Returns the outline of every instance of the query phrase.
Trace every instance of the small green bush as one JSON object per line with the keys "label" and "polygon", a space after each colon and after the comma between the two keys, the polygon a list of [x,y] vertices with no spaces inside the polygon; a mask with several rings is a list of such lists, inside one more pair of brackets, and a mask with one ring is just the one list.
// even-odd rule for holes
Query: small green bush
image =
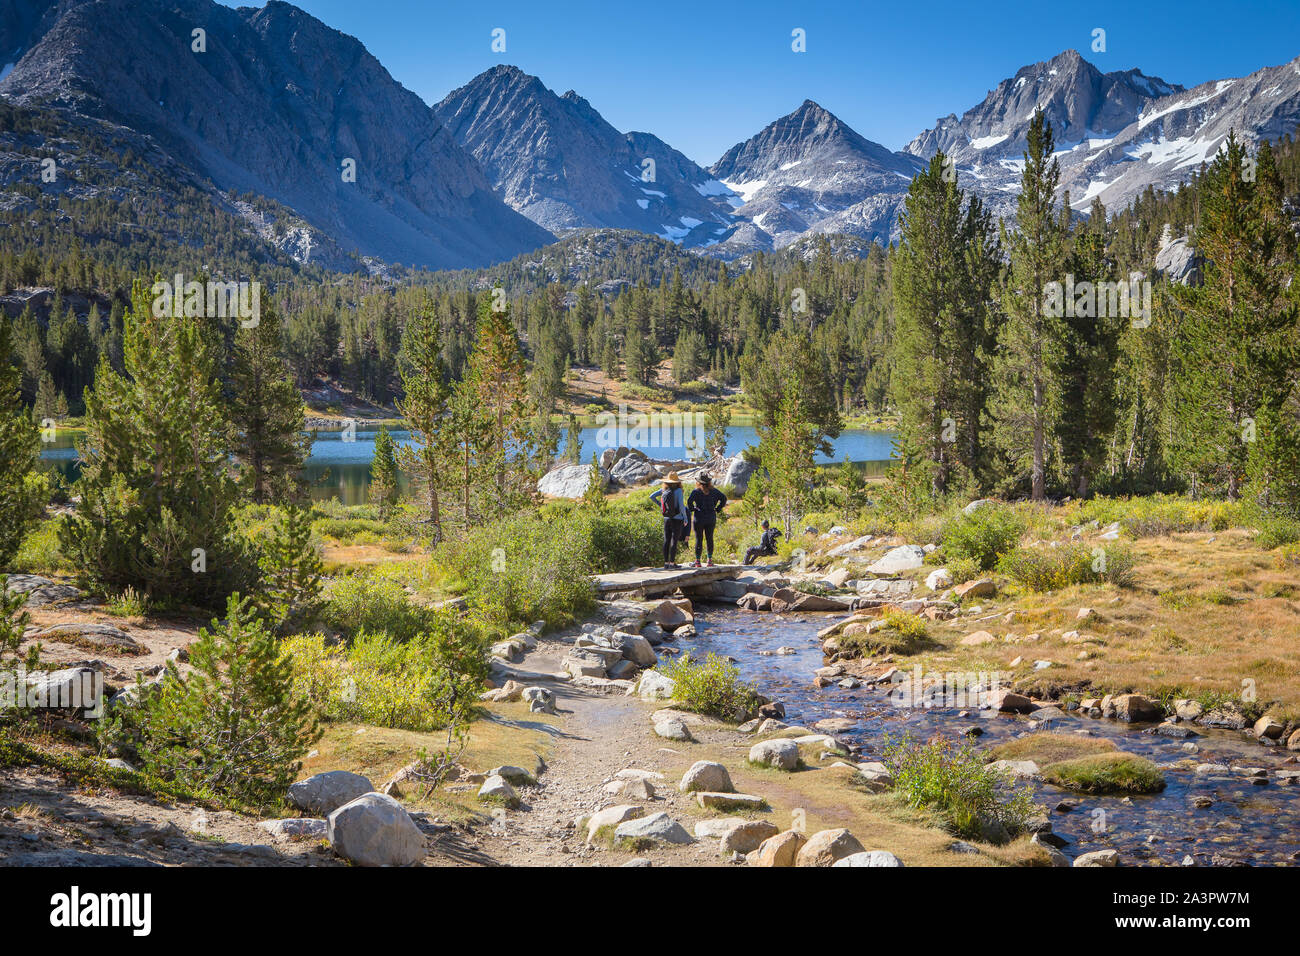
{"label": "small green bush", "polygon": [[410,640],[427,628],[432,610],[412,602],[399,582],[388,577],[368,574],[356,574],[336,582],[328,592],[324,613],[325,620],[333,627],[346,634],[353,634],[363,631],[373,634],[382,633],[397,641]]}
{"label": "small green bush", "polygon": [[1295,519],[1280,517],[1266,518],[1259,523],[1259,527],[1255,540],[1260,547],[1266,550],[1272,550],[1283,546],[1300,542],[1300,522]]}
{"label": "small green bush", "polygon": [[684,707],[692,711],[733,723],[740,723],[753,717],[759,706],[759,697],[753,685],[740,681],[738,668],[725,659],[710,652],[703,661],[694,660],[688,653],[668,664],[662,671],[675,682],[674,698]]}
{"label": "small green bush", "polygon": [[1135,562],[1132,552],[1128,548],[1112,546],[1102,549],[1094,549],[1083,544],[1075,543],[1050,547],[1019,547],[1001,558],[998,565],[999,570],[1030,590],[1038,592],[1052,591],[1073,585],[1109,583],[1124,587],[1132,583]]}
{"label": "small green bush", "polygon": [[945,524],[941,533],[941,541],[945,559],[956,561],[965,559],[975,562],[980,570],[987,571],[995,567],[1000,557],[1014,549],[1025,529],[1025,522],[1011,509],[997,505],[984,505],[968,515],[960,514]]}
{"label": "small green bush", "polygon": [[553,628],[572,623],[594,607],[595,595],[591,575],[654,563],[659,559],[662,537],[661,517],[650,508],[631,512],[612,507],[600,511],[571,507],[550,509],[545,515],[520,513],[472,530],[466,538],[442,544],[434,554],[434,561],[450,577],[464,582],[468,599],[486,623],[503,632],[543,619]]}
{"label": "small green bush", "polygon": [[986,764],[978,749],[971,743],[959,743],[939,735],[924,744],[910,737],[899,739],[886,738],[883,759],[893,775],[896,789],[912,807],[935,811],[955,835],[999,843],[1021,831],[1036,809],[1028,786],[1012,786],[1009,793],[1005,793],[1006,782],[1000,773]]}
{"label": "small green bush", "polygon": [[472,717],[487,676],[486,642],[480,632],[446,613],[432,612],[426,622],[427,630],[402,642],[381,633],[360,632],[348,646],[327,647],[320,634],[295,636],[284,640],[281,649],[291,669],[295,694],[310,702],[323,719],[330,721],[352,721],[376,726],[425,731],[466,724]]}
{"label": "small green bush", "polygon": [[72,563],[64,556],[60,543],[60,529],[66,519],[62,514],[51,519],[41,521],[34,526],[24,538],[12,563],[12,570],[18,572],[47,574],[52,572],[69,571],[73,569]]}
{"label": "small green bush", "polygon": [[321,735],[308,702],[293,693],[291,669],[280,657],[277,639],[252,613],[248,603],[236,594],[229,598],[225,619],[202,631],[190,650],[191,670],[184,674],[169,660],[165,677],[156,687],[138,683],[136,703],[119,706],[100,731],[102,745],[127,755],[147,774],[197,790],[209,790],[256,804],[269,804],[280,798],[301,767],[300,759]]}
{"label": "small green bush", "polygon": [[120,617],[143,617],[148,611],[148,601],[132,587],[128,585],[120,594],[110,597],[106,603],[106,610],[112,615]]}
{"label": "small green bush", "polygon": [[934,642],[930,639],[926,623],[923,618],[905,611],[890,608],[883,616],[884,625],[868,634],[865,625],[848,634],[842,633],[836,638],[842,655],[849,657],[862,657],[883,654],[909,655],[919,653],[934,646]]}

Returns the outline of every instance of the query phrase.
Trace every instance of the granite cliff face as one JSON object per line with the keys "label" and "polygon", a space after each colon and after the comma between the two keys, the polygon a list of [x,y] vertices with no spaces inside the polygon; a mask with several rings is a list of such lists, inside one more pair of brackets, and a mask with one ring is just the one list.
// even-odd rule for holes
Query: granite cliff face
{"label": "granite cliff face", "polygon": [[1132,70],[1103,74],[1073,50],[1025,68],[1000,83],[986,98],[959,118],[951,114],[914,139],[905,151],[923,159],[941,150],[955,159],[962,185],[985,197],[997,212],[1010,213],[1018,190],[1027,130],[1036,109],[1042,108],[1053,127],[1061,174],[1061,192],[1069,191],[1072,207],[1085,212],[1097,196],[1110,210],[1125,206],[1149,186],[1168,190],[1187,180],[1200,164],[1212,160],[1232,129],[1249,143],[1293,133],[1300,122],[1300,57],[1282,66],[1265,68],[1243,78],[1212,81],[1190,89]]}
{"label": "granite cliff face", "polygon": [[[495,195],[478,164],[459,147],[421,98],[402,87],[358,41],[331,29],[294,6],[274,1],[259,9],[232,9],[204,0],[69,0],[45,10],[40,27],[25,34],[32,44],[0,85],[0,94],[16,104],[49,106],[72,114],[111,121],[148,136],[223,191],[252,192],[280,202],[341,247],[368,256],[438,268],[478,265],[509,257],[552,240],[552,235],[504,205]],[[205,30],[206,50],[193,50],[195,29]],[[355,165],[355,181],[346,181],[347,160]]]}
{"label": "granite cliff face", "polygon": [[[62,163],[104,165],[105,157],[67,147],[87,133],[130,144],[135,156],[181,190],[202,190],[268,252],[341,270],[398,262],[435,268],[480,267],[530,252],[575,229],[634,230],[716,258],[732,260],[834,234],[865,245],[897,239],[898,215],[911,179],[939,149],[955,159],[961,186],[983,197],[997,215],[1013,215],[1029,122],[1038,108],[1052,121],[1062,173],[1061,192],[1082,212],[1098,197],[1111,209],[1121,208],[1148,187],[1174,189],[1217,152],[1231,129],[1250,143],[1294,132],[1300,122],[1300,60],[1188,89],[1134,69],[1103,73],[1073,49],[1015,72],[964,114],[944,117],[897,153],[867,139],[820,105],[808,100],[703,168],[649,132],[620,132],[575,90],[558,95],[515,66],[493,66],[431,107],[400,85],[360,43],[284,2],[237,10],[205,0],[9,0],[0,7],[0,98],[60,118],[68,136],[0,140],[0,209],[15,209],[30,201],[13,187],[34,181],[37,148],[53,151]],[[91,189],[74,175],[49,188],[76,198]],[[99,168],[95,187],[131,194],[131,170],[114,186]],[[195,30],[204,30],[205,50],[195,51]],[[166,204],[165,187],[146,201]]]}
{"label": "granite cliff face", "polygon": [[479,162],[507,205],[551,231],[586,227],[635,229],[693,246],[715,242],[732,229],[731,207],[724,193],[699,166],[650,133],[620,133],[574,90],[558,96],[537,79],[510,65],[488,70],[447,96],[435,110],[456,141]]}

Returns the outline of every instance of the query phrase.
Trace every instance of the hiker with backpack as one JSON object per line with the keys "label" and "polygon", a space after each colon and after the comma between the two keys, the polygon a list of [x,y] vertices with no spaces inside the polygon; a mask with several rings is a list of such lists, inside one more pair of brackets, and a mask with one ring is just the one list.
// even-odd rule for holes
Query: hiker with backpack
{"label": "hiker with backpack", "polygon": [[679,476],[674,470],[664,478],[660,488],[650,495],[650,500],[659,506],[664,521],[664,535],[663,552],[665,569],[676,568],[676,555],[678,544],[685,539],[689,529],[689,515]]}
{"label": "hiker with backpack", "polygon": [[743,563],[750,566],[759,556],[772,556],[777,554],[776,539],[783,534],[779,529],[771,529],[768,520],[764,519],[761,523],[762,532],[759,545],[747,549]]}
{"label": "hiker with backpack", "polygon": [[713,567],[714,532],[718,517],[727,503],[727,497],[712,485],[711,476],[702,472],[697,479],[697,488],[691,492],[687,500],[688,524],[693,525],[695,532],[695,556],[694,567],[701,568],[701,553],[703,545],[707,542],[707,566]]}

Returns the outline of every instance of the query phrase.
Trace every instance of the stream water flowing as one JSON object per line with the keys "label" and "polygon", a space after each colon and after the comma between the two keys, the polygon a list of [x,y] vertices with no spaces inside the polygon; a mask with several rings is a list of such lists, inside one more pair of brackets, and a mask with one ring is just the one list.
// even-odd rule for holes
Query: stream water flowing
{"label": "stream water flowing", "polygon": [[[1123,864],[1178,865],[1189,855],[1198,866],[1231,861],[1254,865],[1293,865],[1300,860],[1300,786],[1280,786],[1271,773],[1263,786],[1240,774],[1199,775],[1189,763],[1227,764],[1233,767],[1275,767],[1287,753],[1264,748],[1240,732],[1199,728],[1195,754],[1183,750],[1184,741],[1153,735],[1150,726],[1071,714],[1052,723],[1051,729],[1066,733],[1079,732],[1112,740],[1120,749],[1146,757],[1162,768],[1167,786],[1160,794],[1127,797],[1075,794],[1035,780],[1035,801],[1049,809],[1054,832],[1070,841],[1062,850],[1070,859],[1091,850],[1117,849]],[[718,605],[704,605],[696,618],[697,637],[677,642],[681,650],[699,658],[710,652],[736,659],[741,678],[755,685],[760,693],[785,705],[786,722],[806,727],[826,718],[851,718],[855,726],[835,734],[862,747],[864,760],[877,760],[887,736],[911,735],[924,741],[940,731],[954,738],[976,723],[985,731],[976,742],[983,749],[1029,732],[1024,718],[1004,715],[982,720],[973,710],[961,718],[959,708],[895,707],[888,687],[847,690],[833,684],[820,690],[813,686],[813,671],[824,664],[817,632],[833,618],[815,614],[761,614]],[[1071,812],[1058,812],[1052,809],[1065,798],[1077,805]],[[760,656],[781,646],[793,648],[794,655]],[[1193,806],[1197,797],[1209,797],[1214,803],[1204,808]]]}

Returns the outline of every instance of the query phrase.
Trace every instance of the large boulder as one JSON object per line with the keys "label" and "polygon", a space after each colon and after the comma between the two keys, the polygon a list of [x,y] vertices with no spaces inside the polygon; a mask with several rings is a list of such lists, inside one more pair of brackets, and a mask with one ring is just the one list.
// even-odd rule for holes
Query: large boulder
{"label": "large boulder", "polygon": [[[81,710],[97,714],[102,713],[103,693],[103,678],[91,667],[74,667],[47,672],[34,672],[26,677],[25,705],[30,709]],[[4,703],[4,695],[0,693],[0,704]]]}
{"label": "large boulder", "polygon": [[1156,271],[1162,274],[1171,282],[1185,285],[1194,283],[1198,280],[1201,262],[1188,238],[1181,237],[1164,245],[1157,253],[1154,264]]}
{"label": "large boulder", "polygon": [[614,465],[609,471],[610,479],[615,483],[622,486],[629,487],[644,485],[660,477],[658,470],[641,452],[633,450]]}
{"label": "large boulder", "polygon": [[840,828],[820,831],[812,835],[796,855],[796,867],[807,867],[833,866],[836,862],[852,855],[866,852],[861,844],[847,829]]}
{"label": "large boulder", "polygon": [[624,658],[639,667],[653,667],[659,662],[653,647],[648,639],[639,634],[621,633],[616,636],[622,639],[621,650]]}
{"label": "large boulder", "polygon": [[422,860],[426,853],[424,836],[406,811],[392,797],[378,793],[367,793],[333,811],[328,817],[328,838],[336,853],[360,866],[410,866]]}
{"label": "large boulder", "polygon": [[900,859],[888,851],[877,850],[851,854],[832,863],[832,867],[887,867],[900,868],[904,866]]}
{"label": "large boulder", "polygon": [[346,771],[329,771],[292,784],[288,790],[288,799],[295,806],[315,816],[326,816],[346,804],[376,789],[366,776]]}
{"label": "large boulder", "polygon": [[698,761],[687,770],[680,781],[678,789],[683,792],[701,791],[731,793],[735,789],[725,765],[709,761]]}
{"label": "large boulder", "polygon": [[634,818],[617,825],[614,834],[615,845],[633,849],[637,849],[653,845],[681,845],[695,843],[694,838],[675,820],[665,812],[659,812],[649,816]]}
{"label": "large boulder", "polygon": [[734,496],[744,496],[756,466],[741,455],[737,455],[729,461],[717,484],[724,487],[730,487]]}
{"label": "large boulder", "polygon": [[797,768],[799,761],[799,748],[793,739],[776,738],[754,744],[749,751],[749,760],[753,763],[785,771],[792,771]]}
{"label": "large boulder", "polygon": [[587,841],[591,843],[603,838],[612,836],[615,829],[626,821],[644,816],[645,812],[642,807],[634,805],[615,805],[596,812],[587,821]]}
{"label": "large boulder", "polygon": [[1141,722],[1158,721],[1162,719],[1164,715],[1163,709],[1160,704],[1140,694],[1125,694],[1113,697],[1114,715],[1116,719],[1127,722]]}
{"label": "large boulder", "polygon": [[644,700],[672,699],[675,693],[675,682],[671,679],[655,670],[651,669],[643,672],[631,689],[630,693]]}
{"label": "large boulder", "polygon": [[747,820],[729,829],[722,837],[720,849],[723,855],[729,856],[734,853],[747,854],[759,848],[762,843],[778,834],[778,827],[767,821]]}
{"label": "large boulder", "polygon": [[769,867],[795,867],[797,855],[806,842],[804,834],[792,830],[780,833],[763,841],[756,850],[750,853],[746,861],[749,865]]}
{"label": "large boulder", "polygon": [[71,645],[91,651],[124,656],[139,656],[148,653],[148,649],[120,629],[111,625],[92,622],[73,622],[59,624],[25,635],[31,642],[47,642],[52,641]]}
{"label": "large boulder", "polygon": [[5,592],[11,594],[24,593],[28,595],[27,607],[34,608],[82,596],[83,592],[77,588],[36,574],[8,574],[4,587]]}
{"label": "large boulder", "polygon": [[789,588],[782,588],[773,593],[770,610],[780,613],[789,612],[817,612],[850,610],[850,605],[845,601],[802,592]]}
{"label": "large boulder", "polygon": [[[571,464],[554,468],[538,481],[538,490],[541,494],[551,497],[575,499],[583,497],[587,490],[591,477],[591,466]],[[602,483],[601,491],[607,490],[610,479],[610,473],[602,467],[599,471]]]}
{"label": "large boulder", "polygon": [[866,569],[870,573],[883,576],[894,575],[902,572],[919,568],[923,566],[925,553],[921,547],[914,545],[902,545],[892,549]]}

